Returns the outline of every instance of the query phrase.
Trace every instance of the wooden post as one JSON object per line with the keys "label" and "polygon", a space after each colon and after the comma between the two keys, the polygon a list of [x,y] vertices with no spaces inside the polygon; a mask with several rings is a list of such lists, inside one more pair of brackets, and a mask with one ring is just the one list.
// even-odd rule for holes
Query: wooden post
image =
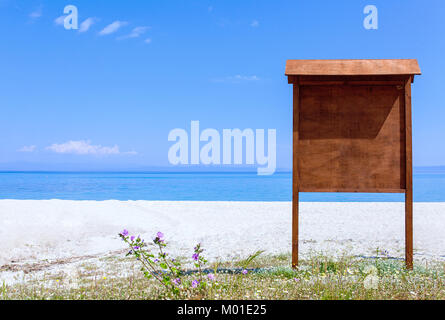
{"label": "wooden post", "polygon": [[405,141],[406,163],[406,171],[405,210],[405,251],[406,269],[413,269],[413,207],[412,164],[412,130],[411,107],[411,86],[412,78],[411,76],[405,84]]}
{"label": "wooden post", "polygon": [[298,157],[299,123],[299,85],[294,83],[293,88],[293,164],[292,187],[292,267],[295,268],[298,266],[298,242],[299,234],[298,236],[299,218],[299,186],[298,163]]}

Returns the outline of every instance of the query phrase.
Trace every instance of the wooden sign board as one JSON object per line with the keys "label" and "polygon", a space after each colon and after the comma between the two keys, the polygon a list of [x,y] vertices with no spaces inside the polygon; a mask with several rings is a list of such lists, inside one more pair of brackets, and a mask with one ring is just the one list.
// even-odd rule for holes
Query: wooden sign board
{"label": "wooden sign board", "polygon": [[352,192],[405,193],[406,264],[408,268],[412,268],[412,144],[411,121],[411,84],[420,71],[417,61],[410,59],[402,60],[287,60],[286,73],[289,83],[293,84],[293,261],[294,268],[298,263],[298,200],[299,192]]}

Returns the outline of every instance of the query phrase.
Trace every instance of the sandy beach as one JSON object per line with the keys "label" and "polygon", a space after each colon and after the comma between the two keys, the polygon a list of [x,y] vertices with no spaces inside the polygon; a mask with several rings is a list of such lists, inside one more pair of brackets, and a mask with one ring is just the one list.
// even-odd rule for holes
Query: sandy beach
{"label": "sandy beach", "polygon": [[[134,234],[150,240],[158,230],[165,234],[172,254],[188,256],[196,242],[201,242],[206,251],[206,256],[212,259],[227,259],[246,256],[260,249],[272,254],[291,252],[291,202],[193,202],[159,201],[115,201],[21,200],[0,200],[0,265],[6,270],[5,266],[17,266],[48,261],[79,259],[83,257],[99,257],[115,252],[120,254],[125,247],[117,235],[124,228]],[[375,255],[376,249],[387,250],[391,256],[402,258],[404,253],[404,203],[301,203],[300,224],[300,248],[302,256],[315,252],[338,255],[343,253],[368,256]],[[445,260],[445,203],[414,203],[414,260]]]}

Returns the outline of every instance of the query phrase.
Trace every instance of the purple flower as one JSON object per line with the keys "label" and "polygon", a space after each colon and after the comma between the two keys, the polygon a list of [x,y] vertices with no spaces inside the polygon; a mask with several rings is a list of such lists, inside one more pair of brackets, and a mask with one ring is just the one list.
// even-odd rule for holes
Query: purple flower
{"label": "purple flower", "polygon": [[164,241],[163,236],[164,238],[164,234],[162,232],[158,232],[156,235],[156,236],[153,240],[154,243],[160,245],[158,244],[162,244]]}
{"label": "purple flower", "polygon": [[243,275],[246,275],[248,272],[248,270],[244,269],[242,272]]}
{"label": "purple flower", "polygon": [[197,280],[193,280],[192,283],[192,287],[195,288],[199,285],[199,281]]}
{"label": "purple flower", "polygon": [[134,246],[133,249],[136,250],[140,249],[140,247],[138,246]]}
{"label": "purple flower", "polygon": [[215,275],[210,273],[209,275],[208,273],[208,276],[209,280],[213,280],[211,281],[215,280]]}
{"label": "purple flower", "polygon": [[129,232],[125,229],[121,232],[121,235],[125,237],[128,236]]}
{"label": "purple flower", "polygon": [[178,285],[181,283],[181,279],[179,278],[175,278],[177,279],[172,280],[173,284]]}
{"label": "purple flower", "polygon": [[295,282],[299,282],[301,280],[297,278],[294,278],[294,280]]}
{"label": "purple flower", "polygon": [[192,257],[196,262],[199,258],[199,254],[198,253],[194,253],[192,256]]}
{"label": "purple flower", "polygon": [[132,241],[136,238],[135,237],[134,235],[130,237],[131,242]]}
{"label": "purple flower", "polygon": [[159,262],[159,259],[155,258],[157,259],[154,259],[155,264],[156,263]]}

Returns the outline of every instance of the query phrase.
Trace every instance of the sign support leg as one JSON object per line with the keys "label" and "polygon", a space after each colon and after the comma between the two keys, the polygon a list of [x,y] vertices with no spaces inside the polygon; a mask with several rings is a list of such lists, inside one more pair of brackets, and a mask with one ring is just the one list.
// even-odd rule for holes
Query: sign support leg
{"label": "sign support leg", "polygon": [[293,88],[293,163],[292,186],[292,267],[295,268],[298,266],[298,257],[299,223],[299,186],[298,163],[298,150],[299,128],[299,85],[294,83]]}
{"label": "sign support leg", "polygon": [[411,107],[411,84],[412,80],[410,76],[405,85],[405,135],[406,167],[406,173],[405,180],[406,184],[405,199],[405,252],[406,268],[412,271],[413,267],[413,196],[412,173],[412,130]]}

